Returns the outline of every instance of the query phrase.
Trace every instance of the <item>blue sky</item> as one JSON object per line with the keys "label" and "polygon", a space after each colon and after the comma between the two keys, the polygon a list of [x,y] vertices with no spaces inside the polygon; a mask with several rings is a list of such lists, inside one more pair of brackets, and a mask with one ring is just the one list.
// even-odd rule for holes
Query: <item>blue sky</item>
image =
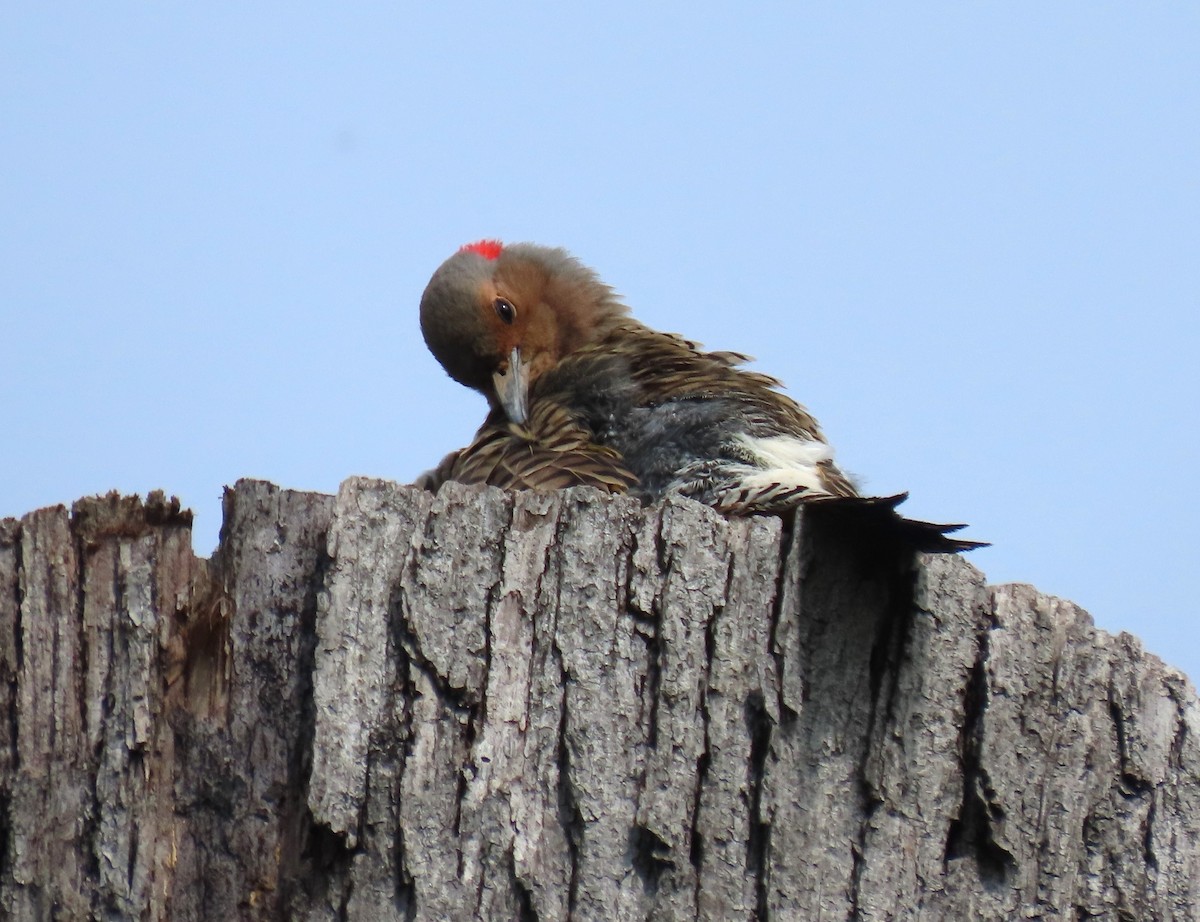
{"label": "blue sky", "polygon": [[770,5],[455,5],[179,4],[111,2],[9,7],[0,30],[0,343],[4,355],[0,516],[101,492],[167,490],[195,509],[197,551],[215,546],[222,485],[246,476],[328,493],[352,473],[408,480],[472,436],[484,403],[446,378],[421,341],[415,308],[431,271],[461,243],[487,236],[567,246],[615,286],[642,320],[717,347],[751,353],[821,420],[843,463],[871,493],[911,491],[910,516],[972,523],[970,535],[996,543],[971,557],[993,582],[1023,581],[1082,604],[1108,631],[1130,630],[1169,662],[1200,676],[1193,560],[1200,450],[1192,408],[1200,394],[1200,117],[1200,6],[1045,3]]}

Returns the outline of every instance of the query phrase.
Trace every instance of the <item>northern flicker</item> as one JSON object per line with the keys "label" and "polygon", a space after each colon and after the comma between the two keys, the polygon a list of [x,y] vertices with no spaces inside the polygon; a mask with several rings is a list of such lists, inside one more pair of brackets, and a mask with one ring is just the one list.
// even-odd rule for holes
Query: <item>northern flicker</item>
{"label": "northern flicker", "polygon": [[448,480],[512,488],[551,489],[585,484],[651,501],[673,492],[690,497],[728,514],[783,513],[805,503],[838,501],[855,506],[871,506],[909,527],[914,544],[924,550],[957,551],[980,545],[945,537],[958,527],[909,522],[891,510],[904,497],[864,498],[834,463],[831,449],[812,415],[780,391],[777,379],[739,367],[748,359],[737,352],[705,352],[695,343],[637,322],[598,275],[562,249],[487,240],[465,246],[438,267],[423,295],[419,314],[427,346],[452,378],[485,394],[491,411],[470,446],[450,454],[420,481],[431,490]]}

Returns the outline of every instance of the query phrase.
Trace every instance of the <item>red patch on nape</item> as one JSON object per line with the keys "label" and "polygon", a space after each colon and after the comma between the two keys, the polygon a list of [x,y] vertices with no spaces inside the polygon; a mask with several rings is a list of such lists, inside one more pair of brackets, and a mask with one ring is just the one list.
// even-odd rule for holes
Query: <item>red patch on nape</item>
{"label": "red patch on nape", "polygon": [[494,260],[498,258],[503,248],[503,244],[497,240],[488,240],[486,239],[465,245],[460,248],[460,252],[473,252],[488,260]]}

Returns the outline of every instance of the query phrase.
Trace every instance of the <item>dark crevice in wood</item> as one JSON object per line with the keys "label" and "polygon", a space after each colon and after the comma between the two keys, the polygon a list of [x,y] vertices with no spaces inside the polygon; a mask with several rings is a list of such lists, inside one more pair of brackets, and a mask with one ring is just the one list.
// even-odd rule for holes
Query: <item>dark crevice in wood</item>
{"label": "dark crevice in wood", "polygon": [[3,693],[0,703],[5,713],[0,716],[5,730],[0,757],[0,883],[10,880],[14,867],[14,817],[13,786],[22,767],[18,745],[20,728],[19,709],[19,684],[24,667],[24,645],[22,617],[23,592],[20,578],[23,568],[22,525],[18,519],[0,518],[0,554],[8,554],[10,566],[4,573],[5,583],[0,589],[8,599],[0,603],[0,613],[7,616],[0,623],[0,679]]}
{"label": "dark crevice in wood", "polygon": [[1189,695],[1193,696],[1194,705],[1194,693],[1180,688],[1178,683],[1174,680],[1167,680],[1166,685],[1166,690],[1175,707],[1174,730],[1170,747],[1170,765],[1177,769],[1182,768],[1186,762],[1184,754],[1188,741],[1188,722],[1184,712],[1185,701]]}
{"label": "dark crevice in wood", "polygon": [[788,579],[799,580],[803,567],[803,561],[794,571],[789,565],[803,528],[803,510],[799,510],[784,518],[780,539],[779,563],[776,573],[772,604],[769,617],[768,648],[775,664],[777,709],[781,724],[786,725],[794,721],[798,715],[788,706],[784,686],[785,677],[789,674],[784,664],[786,655],[779,634],[784,615],[784,606],[791,601],[786,585]]}
{"label": "dark crevice in wood", "polygon": [[[139,830],[137,824],[131,824],[130,833],[130,844],[125,873],[125,883],[127,888],[132,891],[135,875],[138,854],[139,840]],[[143,759],[140,753],[131,753],[129,768],[136,778],[143,770]]]}
{"label": "dark crevice in wood", "polygon": [[393,847],[395,875],[393,898],[397,912],[409,922],[416,919],[418,914],[418,905],[415,881],[410,872],[403,823],[397,823],[395,830]]}
{"label": "dark crevice in wood", "polygon": [[0,784],[0,880],[7,880],[12,870],[13,829],[12,824],[12,797],[8,787],[8,779],[3,779],[4,783]]}
{"label": "dark crevice in wood", "polygon": [[[88,727],[87,677],[90,673],[93,657],[85,621],[85,610],[88,568],[95,563],[92,553],[103,538],[88,539],[83,518],[78,511],[82,503],[76,503],[68,523],[73,549],[74,573],[65,575],[68,591],[72,591],[71,610],[59,613],[60,619],[71,618],[69,627],[60,620],[63,630],[72,629],[79,666],[71,671],[80,721],[79,753],[66,753],[73,770],[82,773],[83,795],[89,805],[81,815],[77,839],[83,872],[90,881],[100,880],[99,827],[101,808],[96,782],[99,766],[99,752],[85,747],[90,733],[100,729]],[[104,576],[114,588],[113,619],[97,642],[107,644],[109,665],[113,663],[113,648],[126,629],[121,616],[126,614],[123,602],[124,587],[119,577],[118,563],[115,557],[111,561],[112,571]],[[106,512],[115,513],[109,521],[113,527],[104,536],[116,536],[138,527],[136,512],[124,517],[110,507]],[[102,696],[100,704],[101,719],[106,725],[111,713],[111,675],[107,675],[99,692]],[[98,887],[94,887],[88,895],[94,911],[102,900]],[[56,664],[63,652],[58,646],[59,631],[55,631],[56,646],[54,659]]]}
{"label": "dark crevice in wood", "polygon": [[[659,743],[659,715],[664,652],[662,645],[662,618],[660,594],[656,593],[652,602],[648,625],[641,618],[637,623],[637,634],[643,638],[646,648],[646,686],[645,699],[648,704],[647,748],[654,749]],[[670,573],[672,552],[664,534],[664,521],[661,514],[654,518],[652,531],[655,544],[655,558],[660,574]]]}
{"label": "dark crevice in wood", "polygon": [[[501,600],[500,590],[506,568],[508,547],[507,536],[515,530],[515,517],[518,509],[515,504],[507,504],[509,516],[505,533],[497,542],[498,548],[497,579],[489,588],[485,598],[483,621],[482,679],[477,695],[477,706],[475,710],[480,727],[486,725],[489,719],[488,682],[487,677],[491,675],[493,658],[493,623],[496,609]],[[470,727],[472,742],[475,735],[475,722],[471,721]],[[468,753],[472,750],[468,744]]]}
{"label": "dark crevice in wood", "polygon": [[[11,532],[13,563],[11,595],[14,616],[12,626],[13,656],[13,673],[7,677],[9,712],[6,716],[8,729],[9,764],[15,774],[21,768],[18,744],[20,727],[18,701],[19,681],[24,669],[25,659],[23,613],[24,592],[20,575],[24,569],[22,530],[20,523],[14,520]],[[0,779],[0,790],[7,790],[9,779]]]}
{"label": "dark crevice in wood", "polygon": [[225,589],[226,579],[220,559],[214,555],[214,563],[204,570],[194,586],[188,607],[181,615],[185,619],[181,626],[183,703],[195,717],[226,723],[227,719],[228,698],[230,627],[235,614],[235,603],[231,594]]}
{"label": "dark crevice in wood", "polygon": [[[567,739],[568,708],[567,689],[570,679],[565,670],[560,667],[560,677],[562,690],[559,729],[556,753],[557,780],[558,784],[557,801],[560,825],[564,832],[568,850],[568,861],[570,870],[567,901],[568,911],[576,909],[581,839],[584,833],[584,822],[575,798],[571,774],[569,747]],[[561,665],[561,653],[557,653],[558,658]]]}
{"label": "dark crevice in wood", "polygon": [[1151,796],[1148,804],[1146,818],[1142,832],[1142,857],[1147,868],[1155,872],[1159,871],[1159,864],[1154,847],[1154,837],[1155,821],[1157,814],[1157,803],[1155,798]]}
{"label": "dark crevice in wood", "polygon": [[[364,786],[365,797],[359,806],[358,825],[358,839],[361,845],[367,833],[365,826],[366,815],[375,783],[373,768],[381,760],[394,759],[398,766],[392,790],[380,795],[390,800],[399,798],[409,766],[413,736],[413,701],[416,695],[412,675],[413,664],[406,644],[408,608],[403,587],[405,580],[399,578],[389,597],[388,635],[390,647],[387,653],[394,661],[395,687],[390,698],[403,703],[399,720],[389,714],[372,743]],[[392,899],[398,913],[407,920],[415,920],[417,912],[416,884],[410,868],[403,822],[396,821],[391,839],[392,863],[394,870]],[[406,569],[416,566],[411,553],[406,562]],[[385,728],[394,731],[387,735]]]}
{"label": "dark crevice in wood", "polygon": [[762,693],[755,689],[748,696],[744,706],[744,717],[750,739],[748,790],[749,794],[749,827],[746,848],[746,868],[753,877],[758,920],[767,920],[769,876],[767,858],[770,850],[771,824],[762,814],[762,797],[766,774],[766,763],[770,750],[774,724],[768,715]]}
{"label": "dark crevice in wood", "polygon": [[706,734],[705,748],[697,760],[696,781],[691,813],[689,861],[697,872],[696,879],[697,897],[700,885],[700,872],[704,870],[705,848],[704,837],[699,824],[703,808],[702,799],[711,761],[711,754]]}
{"label": "dark crevice in wood", "polygon": [[507,852],[507,865],[511,886],[516,898],[518,915],[516,922],[540,922],[539,916],[534,905],[532,894],[526,882],[518,874],[515,863],[515,858],[510,848]]}
{"label": "dark crevice in wood", "polygon": [[[355,852],[347,846],[346,836],[331,830],[327,825],[314,822],[308,812],[308,821],[300,852],[300,863],[306,872],[300,883],[309,904],[327,899],[332,888],[347,878]],[[343,886],[339,901],[339,918],[346,918],[351,886]],[[293,905],[301,905],[293,897]]]}
{"label": "dark crevice in wood", "polygon": [[[709,704],[710,695],[714,694],[712,687],[712,676],[717,647],[717,626],[724,613],[724,606],[718,606],[710,612],[705,623],[705,642],[703,679],[698,702],[701,720],[701,729],[703,737],[703,748],[697,760],[696,775],[691,811],[689,859],[695,871],[695,898],[699,902],[704,866],[705,847],[704,836],[700,826],[701,815],[704,809],[703,798],[712,759],[711,716]],[[729,550],[722,598],[727,601],[731,596],[734,573],[734,554]]]}
{"label": "dark crevice in wood", "polygon": [[[312,770],[316,717],[313,682],[317,641],[316,624],[319,597],[326,591],[326,580],[332,561],[327,552],[327,532],[317,535],[314,567],[308,579],[298,618],[294,692],[298,700],[298,717],[287,767],[287,788],[281,798],[279,833],[280,839],[278,905],[285,907],[291,905],[297,892],[309,892],[316,876],[312,865],[305,856],[309,838],[317,829],[308,806],[308,796]],[[324,857],[333,857],[330,841],[324,841],[320,844]],[[326,840],[334,837],[326,826]]]}
{"label": "dark crevice in wood", "polygon": [[465,717],[471,715],[477,714],[478,706],[475,690],[456,688],[440,673],[435,665],[422,651],[418,635],[411,628],[405,616],[395,620],[395,629],[396,647],[404,652],[406,662],[427,680],[446,707]]}
{"label": "dark crevice in wood", "polygon": [[646,690],[645,697],[648,702],[647,748],[654,749],[659,743],[659,714],[664,653],[662,647],[660,615],[657,600],[653,607],[654,623],[649,630],[636,632],[643,638],[646,651]]}
{"label": "dark crevice in wood", "polygon": [[996,801],[996,794],[982,765],[983,723],[987,706],[987,684],[986,671],[990,645],[990,631],[985,630],[979,639],[978,654],[971,671],[966,694],[962,760],[962,800],[957,816],[949,827],[944,853],[946,863],[968,856],[975,861],[981,882],[990,889],[997,890],[1004,888],[1017,868],[1015,857],[995,840],[992,829],[993,823],[1003,818],[1004,810]]}
{"label": "dark crevice in wood", "polygon": [[631,865],[641,882],[645,893],[652,896],[658,892],[661,878],[677,866],[672,858],[670,845],[646,826],[637,823],[630,831],[629,852]]}
{"label": "dark crevice in wood", "polygon": [[1137,775],[1134,769],[1126,736],[1125,718],[1122,706],[1114,697],[1111,688],[1108,705],[1116,739],[1119,760],[1121,768],[1120,775],[1122,794],[1130,799],[1142,797],[1151,791],[1151,785],[1147,780]]}
{"label": "dark crevice in wood", "polygon": [[[467,766],[460,764],[455,774],[456,787],[454,812],[452,820],[452,830],[455,841],[461,843],[463,838],[462,832],[463,809],[468,788]],[[466,718],[464,752],[470,754],[475,735],[474,729],[475,723],[472,716]],[[461,845],[456,849],[457,861],[457,879],[462,880],[464,876],[464,856]]]}

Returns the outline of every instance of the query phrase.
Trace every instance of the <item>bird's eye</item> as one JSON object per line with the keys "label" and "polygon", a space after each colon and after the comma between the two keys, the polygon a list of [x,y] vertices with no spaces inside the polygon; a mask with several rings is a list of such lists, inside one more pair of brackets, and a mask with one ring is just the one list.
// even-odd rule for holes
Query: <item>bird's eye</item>
{"label": "bird's eye", "polygon": [[503,322],[510,325],[514,322],[516,315],[516,310],[513,304],[503,297],[497,297],[494,302],[494,308],[497,314]]}

